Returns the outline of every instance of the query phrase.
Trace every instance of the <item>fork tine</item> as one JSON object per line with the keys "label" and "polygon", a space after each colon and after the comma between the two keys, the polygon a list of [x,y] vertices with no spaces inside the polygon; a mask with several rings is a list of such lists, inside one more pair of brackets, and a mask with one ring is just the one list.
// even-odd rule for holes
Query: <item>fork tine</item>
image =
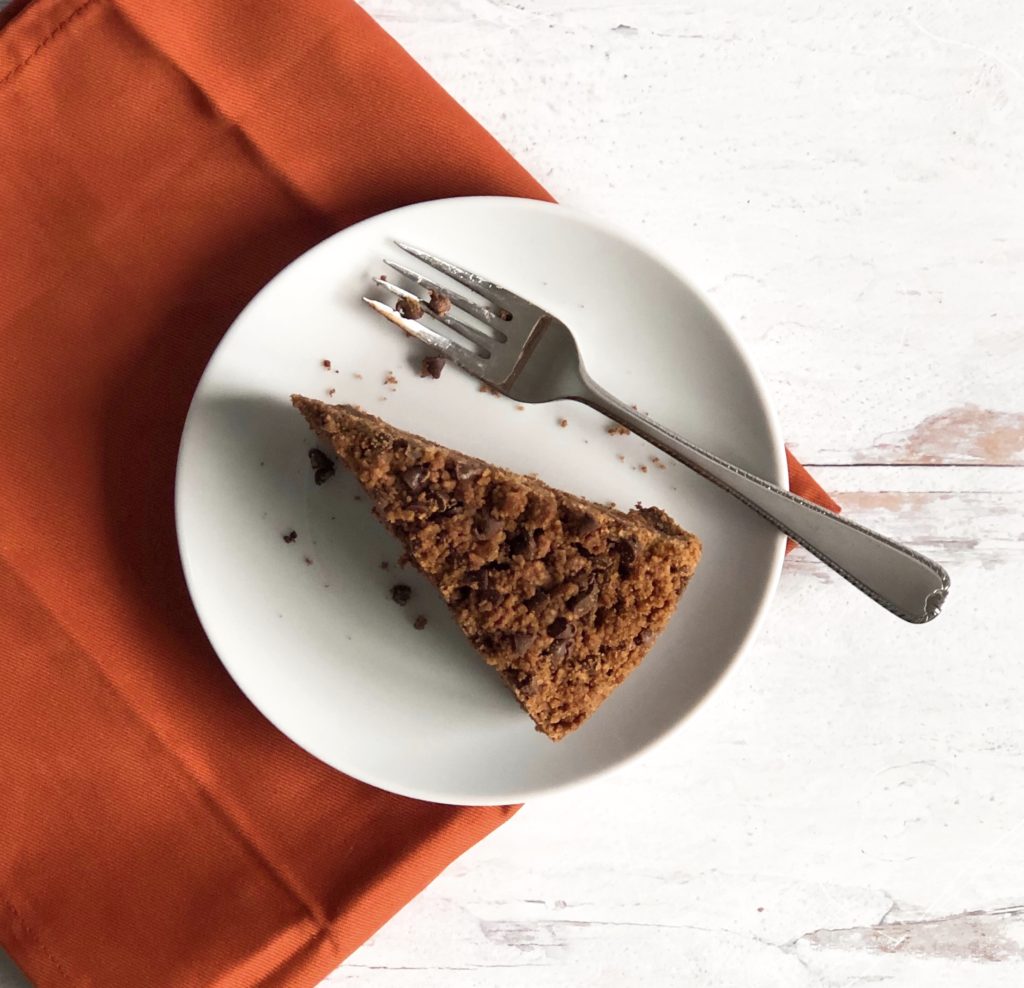
{"label": "fork tine", "polygon": [[423,250],[401,241],[394,242],[401,249],[466,286],[499,307],[506,309],[515,306],[534,308],[529,302],[504,288],[452,263],[442,259]]}
{"label": "fork tine", "polygon": [[455,332],[460,334],[483,349],[485,357],[490,356],[493,347],[501,342],[493,337],[448,315],[439,315],[429,308],[423,300],[414,294],[377,276],[375,283],[398,297],[413,299],[420,303],[423,308],[424,314],[436,319]]}
{"label": "fork tine", "polygon": [[420,274],[405,266],[389,259],[385,258],[384,262],[401,275],[426,289],[440,294],[448,298],[454,306],[474,316],[493,328],[500,338],[507,338],[495,323],[499,318],[497,313],[458,293],[442,286],[437,282]]}
{"label": "fork tine", "polygon": [[486,362],[472,352],[443,335],[415,321],[403,318],[396,310],[374,299],[363,297],[363,301],[375,311],[410,335],[440,352],[446,357],[468,372],[480,378],[486,378]]}

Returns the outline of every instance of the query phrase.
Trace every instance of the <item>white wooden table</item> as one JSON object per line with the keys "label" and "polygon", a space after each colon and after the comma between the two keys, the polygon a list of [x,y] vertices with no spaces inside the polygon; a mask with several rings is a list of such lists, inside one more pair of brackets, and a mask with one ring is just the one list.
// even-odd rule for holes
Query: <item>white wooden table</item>
{"label": "white wooden table", "polygon": [[[728,0],[690,5],[670,0],[364,0],[365,6],[561,200],[629,228],[661,249],[703,286],[747,343],[766,376],[792,447],[852,515],[931,554],[950,570],[954,589],[941,619],[926,628],[904,626],[803,553],[792,555],[760,639],[712,699],[665,746],[617,775],[567,795],[538,801],[460,860],[324,983],[372,988],[667,985],[736,986],[1019,986],[1024,983],[1024,128],[1024,9],[1019,0],[913,0],[883,7],[832,0]],[[0,988],[24,984],[0,962]]]}

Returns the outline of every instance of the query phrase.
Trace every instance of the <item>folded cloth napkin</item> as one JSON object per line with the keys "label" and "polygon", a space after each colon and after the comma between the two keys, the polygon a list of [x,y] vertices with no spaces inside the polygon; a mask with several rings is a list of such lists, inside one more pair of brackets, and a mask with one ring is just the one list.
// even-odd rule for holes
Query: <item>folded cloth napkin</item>
{"label": "folded cloth napkin", "polygon": [[[494,194],[545,197],[545,192],[351,0],[254,3],[243,0],[19,0],[0,36],[0,577],[0,940],[38,985],[160,986],[313,985],[463,851],[511,815],[515,808],[456,808],[420,802],[379,791],[326,767],[278,733],[241,695],[211,651],[192,612],[179,567],[171,517],[176,447],[192,391],[216,343],[249,297],[291,259],[341,226],[405,203],[453,195]],[[404,156],[392,137],[406,125],[425,132],[414,156]],[[828,503],[814,481],[791,459],[791,486]]]}

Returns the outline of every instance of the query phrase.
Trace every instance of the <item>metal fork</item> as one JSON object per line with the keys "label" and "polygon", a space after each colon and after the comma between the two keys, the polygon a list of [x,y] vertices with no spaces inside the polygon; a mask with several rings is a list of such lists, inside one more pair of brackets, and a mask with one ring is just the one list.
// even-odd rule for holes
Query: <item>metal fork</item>
{"label": "metal fork", "polygon": [[[375,300],[363,298],[374,310],[463,369],[515,401],[535,404],[568,398],[589,405],[722,488],[825,563],[876,602],[910,623],[926,623],[938,615],[949,591],[949,576],[940,565],[911,549],[772,484],[684,440],[623,403],[593,381],[585,369],[572,333],[560,319],[498,284],[411,245],[396,241],[398,248],[463,285],[490,304],[480,304],[395,261],[384,262],[412,283],[451,300],[452,311],[435,313],[425,300],[381,276],[374,281],[400,299],[417,300],[427,317],[436,319],[456,335],[454,339]],[[450,314],[457,309],[476,318],[489,329],[487,333]]]}

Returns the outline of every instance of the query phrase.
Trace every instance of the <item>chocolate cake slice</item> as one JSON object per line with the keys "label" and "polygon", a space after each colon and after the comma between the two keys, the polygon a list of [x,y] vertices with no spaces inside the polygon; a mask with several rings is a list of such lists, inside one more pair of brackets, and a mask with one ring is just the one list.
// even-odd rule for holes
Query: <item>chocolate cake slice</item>
{"label": "chocolate cake slice", "polygon": [[473,646],[494,667],[542,732],[557,741],[579,726],[640,662],[668,621],[700,558],[701,543],[658,508],[639,508],[623,514],[399,430],[360,409],[294,395],[292,401],[318,435],[354,473],[373,501],[375,514],[402,543],[410,560],[435,584]]}

